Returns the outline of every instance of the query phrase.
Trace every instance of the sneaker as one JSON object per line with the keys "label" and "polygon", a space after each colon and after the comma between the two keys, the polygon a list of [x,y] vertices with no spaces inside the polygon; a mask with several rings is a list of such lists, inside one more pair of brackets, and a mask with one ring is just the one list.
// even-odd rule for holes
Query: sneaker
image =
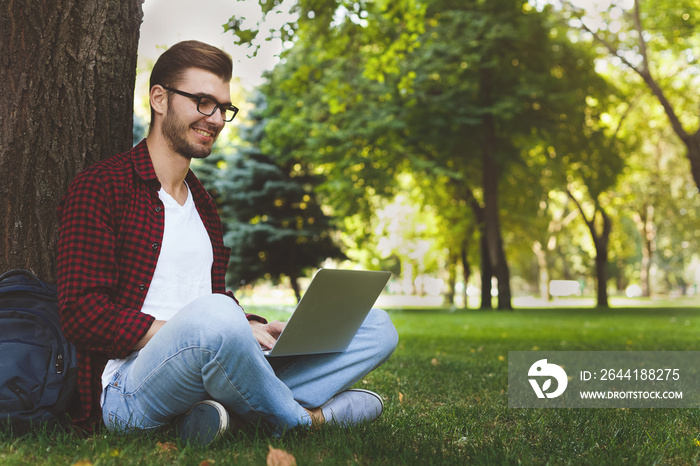
{"label": "sneaker", "polygon": [[322,412],[326,422],[330,422],[348,426],[355,425],[364,422],[370,422],[375,420],[382,414],[384,407],[381,397],[377,394],[368,390],[358,389],[348,389],[336,395],[321,407]]}
{"label": "sneaker", "polygon": [[178,417],[175,423],[176,431],[182,441],[186,443],[195,443],[203,446],[207,446],[213,442],[229,429],[229,415],[225,408],[218,402],[211,400],[205,400],[195,404],[189,412]]}

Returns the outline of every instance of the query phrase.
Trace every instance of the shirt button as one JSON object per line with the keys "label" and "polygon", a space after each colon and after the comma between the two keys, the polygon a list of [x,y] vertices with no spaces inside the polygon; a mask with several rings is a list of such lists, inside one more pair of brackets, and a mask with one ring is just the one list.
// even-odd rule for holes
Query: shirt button
{"label": "shirt button", "polygon": [[157,206],[156,208],[155,206],[155,212],[159,212],[157,213],[161,212],[162,208],[161,206]]}
{"label": "shirt button", "polygon": [[154,251],[158,249],[159,246],[157,242],[155,242],[152,244],[152,248]]}
{"label": "shirt button", "polygon": [[146,285],[144,284],[140,284],[139,286],[139,290],[142,291],[144,291],[146,289]]}

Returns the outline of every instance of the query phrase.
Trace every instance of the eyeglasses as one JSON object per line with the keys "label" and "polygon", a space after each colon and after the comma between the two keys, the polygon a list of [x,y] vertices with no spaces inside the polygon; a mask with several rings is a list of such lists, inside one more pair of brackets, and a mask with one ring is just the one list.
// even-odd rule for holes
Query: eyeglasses
{"label": "eyeglasses", "polygon": [[165,89],[188,98],[196,102],[198,112],[206,116],[210,116],[214,114],[217,109],[220,109],[224,121],[229,122],[233,120],[237,114],[239,110],[237,107],[230,104],[221,104],[209,97],[195,95],[189,93],[165,86],[161,86]]}

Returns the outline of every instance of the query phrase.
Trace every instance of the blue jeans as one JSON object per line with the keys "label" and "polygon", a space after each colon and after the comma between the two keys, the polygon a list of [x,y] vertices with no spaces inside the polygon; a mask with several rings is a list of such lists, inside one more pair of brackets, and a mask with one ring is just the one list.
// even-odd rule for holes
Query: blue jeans
{"label": "blue jeans", "polygon": [[263,355],[243,311],[230,297],[214,294],[199,299],[188,305],[164,325],[140,352],[131,356],[115,375],[112,381],[106,388],[102,417],[109,430],[157,429],[169,424],[175,417],[188,411],[195,403],[207,399],[217,400],[232,414],[253,424],[262,421],[277,434],[299,425],[310,425],[312,420],[304,408],[314,408],[323,404],[337,393],[350,387],[389,358],[398,343],[398,334],[385,311],[372,309],[348,349],[344,353],[267,358]]}

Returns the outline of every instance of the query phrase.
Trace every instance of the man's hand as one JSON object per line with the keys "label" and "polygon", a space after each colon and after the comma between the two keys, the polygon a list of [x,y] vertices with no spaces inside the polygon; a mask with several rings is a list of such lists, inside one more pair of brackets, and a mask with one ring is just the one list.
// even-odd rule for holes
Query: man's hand
{"label": "man's hand", "polygon": [[143,348],[150,340],[160,329],[166,322],[161,320],[155,320],[147,332],[132,348],[134,350],[139,350]]}
{"label": "man's hand", "polygon": [[249,322],[254,335],[257,340],[264,349],[272,349],[277,339],[286,325],[286,322],[274,321],[264,324],[258,321],[251,320]]}

